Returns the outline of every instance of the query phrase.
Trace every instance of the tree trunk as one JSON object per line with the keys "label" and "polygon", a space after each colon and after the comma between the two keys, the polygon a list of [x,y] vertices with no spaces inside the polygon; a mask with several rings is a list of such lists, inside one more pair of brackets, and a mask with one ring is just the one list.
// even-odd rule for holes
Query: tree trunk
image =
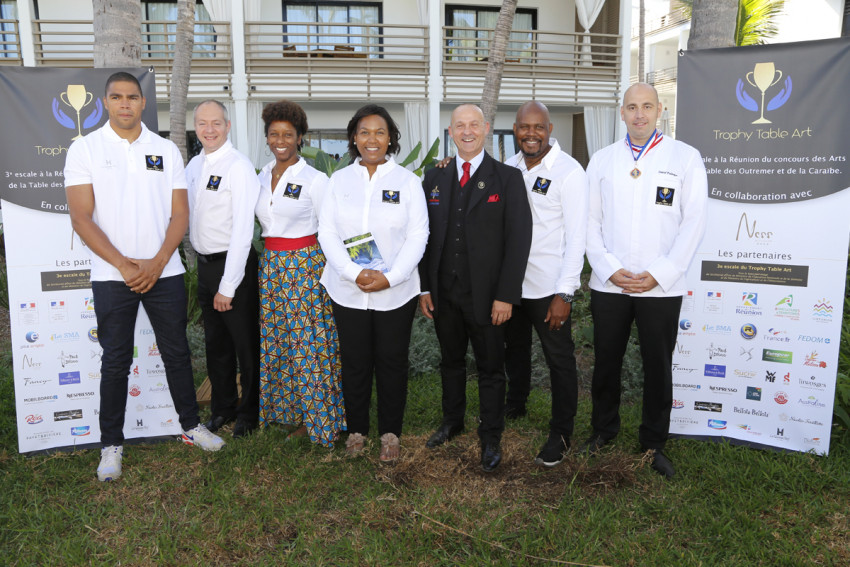
{"label": "tree trunk", "polygon": [[501,82],[504,66],[506,49],[517,5],[517,0],[503,0],[492,39],[489,46],[488,61],[482,98],[482,109],[486,121],[492,125],[485,142],[485,149],[492,151],[492,140],[494,121],[497,108]]}
{"label": "tree trunk", "polygon": [[194,25],[195,21],[193,0],[178,0],[177,4],[178,8],[176,32],[176,40],[171,80],[170,99],[170,139],[178,146],[185,164],[187,161],[186,118],[188,89],[191,69],[191,61],[194,42]]}
{"label": "tree trunk", "polygon": [[93,0],[94,68],[115,67],[139,67],[141,63],[141,0]]}
{"label": "tree trunk", "polygon": [[646,82],[645,67],[645,0],[639,0],[639,42],[638,65],[638,82]]}
{"label": "tree trunk", "polygon": [[738,10],[738,0],[693,0],[691,29],[688,44],[688,49],[697,49],[735,46],[735,34]]}

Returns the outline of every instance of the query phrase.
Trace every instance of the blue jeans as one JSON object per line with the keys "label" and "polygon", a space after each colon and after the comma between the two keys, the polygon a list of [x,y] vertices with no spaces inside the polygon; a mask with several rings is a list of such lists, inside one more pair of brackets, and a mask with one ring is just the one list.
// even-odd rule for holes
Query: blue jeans
{"label": "blue jeans", "polygon": [[134,293],[123,281],[93,281],[92,285],[98,329],[98,338],[102,348],[99,420],[102,446],[123,445],[124,438],[123,431],[128,391],[128,376],[132,365],[136,320],[139,304],[143,305],[152,325],[157,344],[165,367],[167,383],[182,429],[188,430],[200,424],[188,343],[186,335],[187,319],[187,302],[183,275],[162,278],[145,294]]}

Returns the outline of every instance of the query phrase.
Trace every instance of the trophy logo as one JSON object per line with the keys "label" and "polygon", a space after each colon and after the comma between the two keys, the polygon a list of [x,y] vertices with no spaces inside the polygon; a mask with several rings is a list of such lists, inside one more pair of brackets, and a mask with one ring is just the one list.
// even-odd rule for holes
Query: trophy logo
{"label": "trophy logo", "polygon": [[[77,135],[71,139],[76,140],[82,137],[82,129],[87,129],[97,125],[103,113],[103,106],[100,98],[96,99],[92,93],[87,91],[85,85],[73,85],[69,84],[64,92],[60,93],[59,98],[62,102],[76,112],[76,122],[61,109],[58,99],[54,97],[52,103],[53,116],[59,124],[69,129],[77,128]],[[91,114],[82,123],[80,114],[83,109],[95,100],[95,107]]]}
{"label": "trophy logo", "polygon": [[738,79],[736,93],[739,104],[746,109],[756,112],[760,111],[760,117],[752,122],[752,124],[768,124],[773,123],[764,117],[764,112],[777,109],[784,105],[790,97],[792,90],[792,80],[786,74],[782,89],[765,105],[765,96],[767,91],[782,80],[783,72],[775,67],[774,62],[755,63],[754,70],[745,75],[747,83],[759,90],[761,94],[761,102],[760,106],[744,89],[744,83],[743,79]]}

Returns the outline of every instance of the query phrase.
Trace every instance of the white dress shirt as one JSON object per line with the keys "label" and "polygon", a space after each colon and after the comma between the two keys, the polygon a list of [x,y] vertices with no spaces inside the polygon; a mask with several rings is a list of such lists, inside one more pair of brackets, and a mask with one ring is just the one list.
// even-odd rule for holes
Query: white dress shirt
{"label": "white dress shirt", "polygon": [[[589,213],[587,239],[587,256],[592,268],[590,287],[597,291],[618,293],[622,290],[608,279],[621,268],[634,273],[649,272],[660,285],[636,296],[663,297],[683,295],[686,289],[684,276],[700,242],[706,227],[707,177],[701,156],[695,148],[665,136],[656,147],[644,154],[636,165],[629,147],[623,139],[594,153],[587,170],[589,186]],[[631,178],[630,173],[637,166],[642,174],[636,179]],[[672,194],[663,199],[662,188],[672,189]]]}
{"label": "white dress shirt", "polygon": [[203,151],[189,162],[186,171],[189,193],[190,217],[190,242],[197,252],[204,255],[227,252],[224,271],[217,291],[224,296],[232,298],[244,276],[246,263],[252,243],[254,224],[254,210],[259,194],[259,184],[253,165],[247,157],[233,147],[229,140],[211,155]]}
{"label": "white dress shirt", "polygon": [[[95,200],[92,218],[116,249],[128,258],[152,259],[161,249],[171,217],[173,191],[187,188],[182,156],[174,144],[152,132],[142,122],[140,135],[132,144],[117,135],[108,122],[104,126],[73,142],[67,153],[64,173],[65,187],[92,184]],[[91,251],[91,281],[124,281],[119,270]],[[161,273],[161,278],[177,275],[185,272],[176,249]]]}
{"label": "white dress shirt", "polygon": [[[469,160],[470,166],[470,170],[469,174],[471,178],[474,174],[483,161],[484,155],[485,153],[483,148],[476,156]],[[463,176],[463,168],[464,160],[458,155],[455,159],[457,173],[459,181]]]}
{"label": "white dress shirt", "polygon": [[508,159],[505,164],[519,168],[524,179],[531,210],[533,224],[531,249],[522,289],[522,298],[535,299],[551,296],[556,293],[574,294],[580,286],[580,275],[583,268],[586,237],[588,192],[586,175],[580,164],[561,150],[557,140],[550,138],[551,148],[544,158],[529,171],[526,166],[524,157],[521,152]]}
{"label": "white dress shirt", "polygon": [[[328,260],[321,281],[334,301],[346,307],[386,311],[400,307],[419,294],[419,277],[417,267],[424,253],[429,231],[425,197],[418,177],[388,157],[387,162],[379,166],[371,178],[359,158],[352,164],[334,173],[331,178],[319,222],[319,241]],[[355,282],[363,267],[351,260],[342,241],[368,232],[373,235],[379,251],[389,270],[384,274],[390,284],[389,288],[377,292],[365,293],[358,288]],[[396,202],[387,202],[384,192],[391,190],[398,193]]]}
{"label": "white dress shirt", "polygon": [[329,180],[327,175],[309,166],[302,157],[297,162],[286,169],[274,188],[271,188],[272,170],[276,162],[272,161],[263,168],[259,174],[260,188],[260,195],[255,211],[262,228],[262,237],[297,238],[316,234],[318,229],[318,217]]}

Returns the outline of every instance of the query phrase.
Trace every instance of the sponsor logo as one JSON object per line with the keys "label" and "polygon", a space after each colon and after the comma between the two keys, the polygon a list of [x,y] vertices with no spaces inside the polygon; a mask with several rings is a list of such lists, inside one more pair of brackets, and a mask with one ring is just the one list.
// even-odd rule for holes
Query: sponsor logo
{"label": "sponsor logo", "polygon": [[833,321],[834,309],[829,300],[824,298],[812,305],[811,317],[813,321],[821,323],[830,323]]}
{"label": "sponsor logo", "polygon": [[153,410],[170,409],[174,407],[173,404],[165,403],[159,403],[161,404],[151,405],[145,405],[145,410]]}
{"label": "sponsor logo", "polygon": [[158,382],[155,386],[149,387],[149,392],[165,392],[169,391],[168,385],[161,382]]}
{"label": "sponsor logo", "polygon": [[810,425],[821,427],[824,425],[823,422],[816,420],[808,418],[799,418],[793,416],[789,417],[790,422]]}
{"label": "sponsor logo", "polygon": [[43,417],[39,414],[30,414],[25,417],[25,422],[30,425],[35,425],[43,422]]}
{"label": "sponsor logo", "polygon": [[79,362],[79,358],[77,354],[71,353],[65,353],[64,351],[60,351],[60,355],[56,358],[60,361],[60,364],[63,368],[69,365],[76,364]]}
{"label": "sponsor logo", "polygon": [[695,401],[694,404],[694,410],[698,411],[721,412],[722,410],[722,404],[717,402]]}
{"label": "sponsor logo", "polygon": [[756,371],[734,369],[734,376],[740,378],[752,378],[756,377],[757,373]]}
{"label": "sponsor logo", "polygon": [[761,401],[762,397],[762,388],[758,387],[748,386],[746,389],[746,399],[756,401]]}
{"label": "sponsor logo", "polygon": [[150,335],[154,335],[154,332],[152,328],[144,328],[139,330],[139,334],[142,336]]}
{"label": "sponsor logo", "polygon": [[[771,241],[774,233],[771,231],[759,230],[757,227],[758,220],[754,219],[751,225],[746,212],[742,212],[739,222],[736,235],[736,241],[740,241],[742,238],[746,238],[747,242],[751,242],[760,245],[768,245]],[[742,101],[739,94],[739,102]]]}
{"label": "sponsor logo", "polygon": [[149,357],[160,356],[160,351],[159,351],[157,343],[155,342],[149,347],[148,351],[148,355]]}
{"label": "sponsor logo", "polygon": [[706,349],[709,359],[720,358],[726,358],[727,354],[727,350],[725,346],[721,345],[715,345],[712,341]]}
{"label": "sponsor logo", "polygon": [[760,432],[756,431],[750,426],[746,424],[737,424],[736,427],[748,433],[749,434],[756,436],[760,436],[763,434]]}
{"label": "sponsor logo", "polygon": [[684,401],[680,400],[674,399],[672,403],[672,409],[683,409],[685,404],[684,405]]}
{"label": "sponsor logo", "polygon": [[691,390],[696,391],[701,389],[701,385],[699,384],[676,383],[673,383],[673,387],[676,388],[686,390]]}
{"label": "sponsor logo", "polygon": [[819,359],[819,355],[817,351],[813,351],[805,356],[804,365],[807,366],[819,368],[827,368],[827,363]]}
{"label": "sponsor logo", "polygon": [[85,436],[90,434],[90,426],[79,426],[71,428],[71,436]]}
{"label": "sponsor logo", "polygon": [[133,357],[134,359],[139,357],[138,350],[138,346],[134,345],[133,348]]}
{"label": "sponsor logo", "polygon": [[758,306],[758,293],[754,292],[743,292],[740,305],[736,306],[735,313],[739,315],[752,316],[762,316],[762,311]]}
{"label": "sponsor logo", "polygon": [[790,351],[786,351],[771,349],[763,349],[762,356],[762,360],[764,361],[788,364],[792,364],[793,353]]}
{"label": "sponsor logo", "polygon": [[169,428],[174,425],[174,423],[173,419],[169,419],[166,421],[161,421],[160,423],[160,427],[165,428]]}
{"label": "sponsor logo", "polygon": [[686,312],[693,311],[695,295],[693,290],[687,290],[683,296],[683,300],[682,304],[681,311]]}
{"label": "sponsor logo", "polygon": [[73,331],[68,331],[60,333],[55,333],[51,334],[50,341],[63,343],[68,342],[75,342],[80,340],[80,336],[79,332]]}
{"label": "sponsor logo", "polygon": [[798,404],[805,406],[819,408],[823,408],[827,405],[822,402],[817,398],[813,396],[809,396],[805,399],[801,398],[798,400]]}
{"label": "sponsor logo", "polygon": [[756,326],[750,323],[746,323],[740,328],[740,333],[743,338],[747,340],[751,340],[755,338],[757,334],[757,330]]}
{"label": "sponsor logo", "polygon": [[733,410],[735,414],[740,414],[752,416],[756,417],[769,418],[769,412],[757,409],[745,408],[741,408],[734,406]]}
{"label": "sponsor logo", "polygon": [[798,382],[801,388],[812,389],[823,391],[826,387],[826,383],[824,382],[817,381],[816,377],[812,376],[811,375],[810,379],[800,378]]}
{"label": "sponsor logo", "polygon": [[46,441],[52,438],[58,437],[61,435],[60,432],[49,430],[51,431],[46,431],[36,432],[26,436],[25,439],[29,441]]}
{"label": "sponsor logo", "polygon": [[21,369],[24,370],[31,368],[41,368],[41,363],[36,361],[35,359],[25,354],[22,360]]}
{"label": "sponsor logo", "polygon": [[695,336],[696,332],[692,328],[692,322],[688,319],[682,319],[679,323],[679,329],[678,334],[681,336]]}
{"label": "sponsor logo", "polygon": [[71,372],[63,372],[58,374],[59,381],[59,385],[80,384],[80,371],[73,371]]}
{"label": "sponsor logo", "polygon": [[150,368],[146,369],[146,373],[148,376],[153,375],[165,375],[166,373],[164,366],[159,364],[156,364],[154,368],[150,370]]}
{"label": "sponsor logo", "polygon": [[26,404],[34,404],[46,402],[52,402],[58,400],[58,395],[45,395],[41,396],[26,398],[22,401]]}
{"label": "sponsor logo", "polygon": [[705,364],[704,371],[705,376],[725,378],[726,365]]}
{"label": "sponsor logo", "polygon": [[[774,62],[761,62],[755,64],[753,70],[745,75],[744,79],[738,78],[735,90],[739,105],[746,110],[758,114],[751,124],[772,124],[771,120],[765,118],[765,113],[782,107],[790,98],[793,91],[793,83],[790,75],[787,70],[783,73],[782,69],[777,69]],[[765,98],[766,93],[779,83],[782,81],[781,85],[775,89],[769,100]],[[761,96],[761,105],[757,101],[759,92]],[[752,92],[757,98],[753,99],[748,90]],[[747,84],[755,88],[750,90]]]}
{"label": "sponsor logo", "polygon": [[93,327],[88,330],[87,336],[90,341],[95,343],[99,342],[98,339],[98,332],[97,327]]}
{"label": "sponsor logo", "polygon": [[766,341],[780,342],[787,343],[791,340],[787,335],[786,331],[771,327],[767,332],[763,334],[763,339]]}
{"label": "sponsor logo", "polygon": [[137,431],[146,430],[149,428],[148,427],[144,425],[143,419],[136,419],[135,421],[135,425],[130,428]]}
{"label": "sponsor logo", "polygon": [[58,412],[54,412],[54,421],[62,421],[78,419],[82,419],[83,415],[82,409],[74,409],[70,410],[60,411]]}
{"label": "sponsor logo", "polygon": [[98,380],[101,378],[101,374],[98,372],[89,372],[87,375],[88,378],[94,380]]}
{"label": "sponsor logo", "polygon": [[50,382],[50,379],[46,378],[40,378],[24,377],[23,382],[24,386],[33,386],[46,384]]}
{"label": "sponsor logo", "polygon": [[780,428],[776,427],[776,433],[772,435],[770,435],[771,438],[786,441],[790,440],[790,437],[785,436],[784,429],[785,428]]}
{"label": "sponsor logo", "polygon": [[790,384],[791,379],[790,375],[790,371],[783,376],[783,383],[786,384]]}
{"label": "sponsor logo", "polygon": [[702,331],[706,334],[710,334],[723,335],[727,336],[732,334],[732,326],[719,324],[720,325],[713,325],[707,324],[702,327]]}
{"label": "sponsor logo", "polygon": [[34,331],[30,331],[25,334],[25,340],[29,343],[35,343],[37,342],[39,338],[39,334],[38,333]]}
{"label": "sponsor logo", "polygon": [[831,340],[827,337],[822,337],[806,335],[798,335],[797,340],[801,342],[809,342],[826,344],[830,344]]}
{"label": "sponsor logo", "polygon": [[799,320],[800,316],[800,309],[793,308],[793,294],[789,294],[778,301],[774,309],[775,316],[780,317],[784,317],[793,320]]}
{"label": "sponsor logo", "polygon": [[[67,85],[66,90],[59,92],[58,97],[54,96],[52,100],[52,112],[56,122],[70,131],[67,135],[78,134],[70,140],[82,137],[84,130],[88,130],[97,126],[103,114],[103,103],[100,98],[87,91],[86,84],[77,84],[73,85]],[[72,110],[76,111],[76,120],[72,119],[73,113],[69,117],[60,105],[60,101],[67,107],[69,112]],[[91,112],[80,113],[84,108],[92,104]]]}
{"label": "sponsor logo", "polygon": [[752,352],[754,348],[754,347],[747,349],[743,347],[739,347],[739,357],[743,358],[746,361],[750,361],[753,357]]}
{"label": "sponsor logo", "polygon": [[683,425],[698,425],[699,421],[695,419],[688,417],[671,417],[670,422]]}
{"label": "sponsor logo", "polygon": [[789,400],[787,393],[783,391],[777,391],[774,395],[774,400],[777,404],[782,405],[786,404]]}
{"label": "sponsor logo", "polygon": [[103,348],[95,350],[96,349],[90,349],[90,360],[100,363],[102,358]]}
{"label": "sponsor logo", "polygon": [[738,390],[735,388],[729,387],[709,386],[709,390],[713,393],[724,394],[730,394],[737,393]]}
{"label": "sponsor logo", "polygon": [[672,368],[674,372],[686,374],[691,374],[689,373],[697,372],[698,368],[686,367],[676,363],[674,363]]}
{"label": "sponsor logo", "polygon": [[705,293],[704,311],[710,313],[723,313],[723,296],[722,292],[709,291]]}
{"label": "sponsor logo", "polygon": [[765,371],[765,382],[774,383],[776,378],[776,373],[774,370],[773,372],[769,371]]}
{"label": "sponsor logo", "polygon": [[804,437],[803,440],[804,444],[816,446],[820,446],[821,440],[819,437],[807,438]]}
{"label": "sponsor logo", "polygon": [[84,297],[84,310],[80,314],[80,319],[94,319],[95,317],[94,301],[93,297]]}
{"label": "sponsor logo", "polygon": [[720,430],[725,430],[727,427],[727,421],[721,420],[709,419],[707,422],[707,426],[710,428]]}
{"label": "sponsor logo", "polygon": [[137,397],[141,394],[141,390],[139,386],[136,384],[132,384],[128,391],[129,395],[133,397]]}
{"label": "sponsor logo", "polygon": [[89,399],[95,396],[95,392],[76,392],[74,393],[67,393],[66,396],[69,399]]}
{"label": "sponsor logo", "polygon": [[138,365],[134,365],[131,371],[132,375],[135,376],[139,376],[140,373]]}
{"label": "sponsor logo", "polygon": [[690,358],[693,352],[684,345],[677,341],[676,346],[676,353],[679,357],[684,358]]}

